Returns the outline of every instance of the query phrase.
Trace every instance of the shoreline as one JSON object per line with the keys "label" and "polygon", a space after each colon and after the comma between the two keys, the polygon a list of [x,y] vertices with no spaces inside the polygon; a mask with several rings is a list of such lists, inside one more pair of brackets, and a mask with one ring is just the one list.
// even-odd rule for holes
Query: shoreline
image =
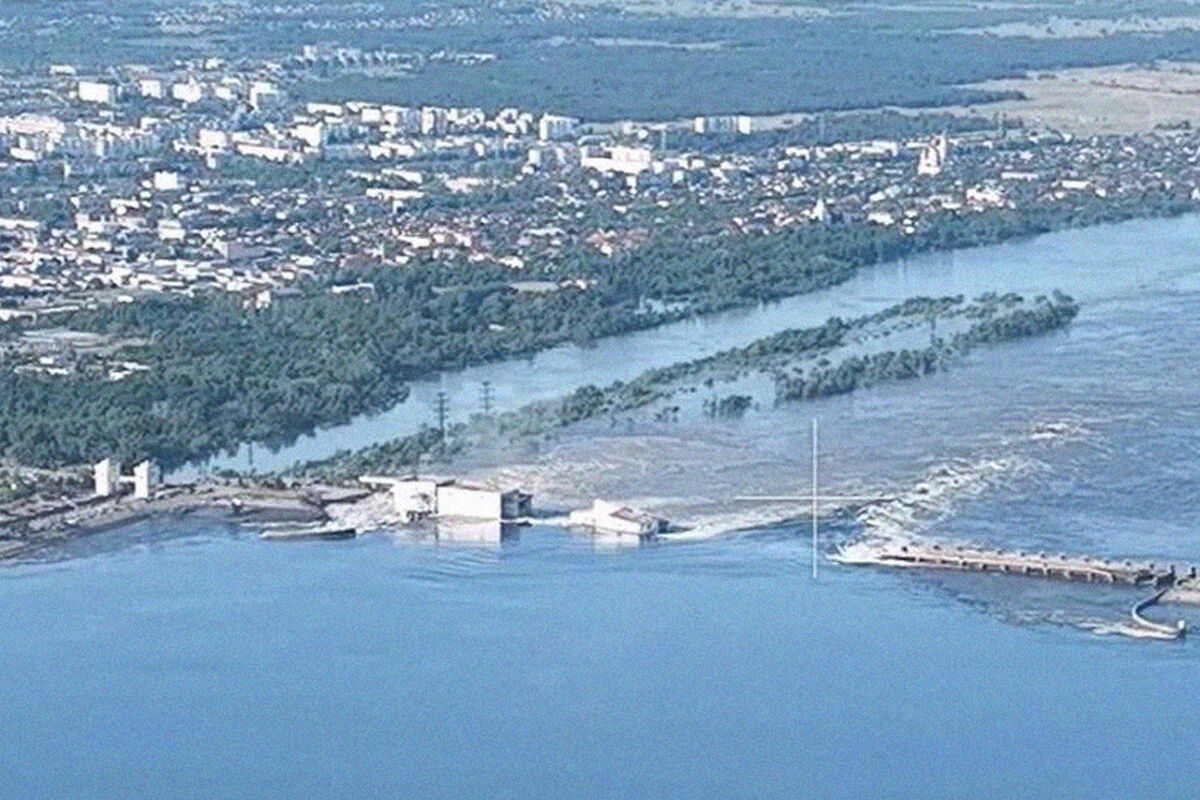
{"label": "shoreline", "polygon": [[199,516],[251,526],[272,523],[295,524],[319,524],[329,522],[331,518],[325,507],[330,504],[350,502],[364,498],[368,492],[311,484],[288,490],[269,489],[261,486],[245,486],[206,483],[166,486],[148,501],[122,495],[102,499],[92,495],[68,499],[56,504],[13,504],[3,510],[8,517],[0,523],[0,561],[28,556],[46,547],[149,520]]}
{"label": "shoreline", "polygon": [[[824,275],[802,291],[778,294],[746,301],[732,302],[670,315],[652,324],[634,326],[589,340],[600,342],[649,333],[672,325],[696,323],[725,314],[743,313],[825,290],[835,290],[862,273],[917,257],[1008,245],[1037,239],[1045,236],[1126,224],[1176,220],[1191,216],[1200,217],[1200,201],[1193,201],[1183,208],[1150,207],[1138,210],[1112,205],[1102,206],[1100,215],[1082,223],[1053,218],[1045,227],[1030,226],[1019,232],[1004,230],[992,238],[953,243],[948,246],[920,246],[888,258],[854,265],[836,276]],[[287,434],[274,441],[270,438],[243,440],[228,449],[196,456],[172,464],[166,473],[167,479],[193,480],[211,470],[240,470],[230,464],[257,449],[273,454],[288,450],[307,439],[328,436],[331,432],[352,427],[387,415],[413,401],[410,396],[396,404],[352,414],[348,420],[314,425],[295,435]],[[533,359],[574,343],[560,340],[552,345],[531,348],[502,357],[467,361],[450,367],[424,370],[413,376],[405,384],[410,395],[414,387],[438,382],[442,377],[503,364],[527,364]],[[302,466],[305,462],[322,459],[302,458],[285,467],[274,467],[269,471],[278,472]]]}

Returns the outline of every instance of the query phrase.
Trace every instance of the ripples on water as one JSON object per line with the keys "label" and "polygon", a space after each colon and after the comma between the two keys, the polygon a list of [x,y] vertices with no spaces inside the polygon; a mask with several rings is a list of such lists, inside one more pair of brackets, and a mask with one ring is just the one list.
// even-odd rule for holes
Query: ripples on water
{"label": "ripples on water", "polygon": [[[659,428],[666,466],[627,479],[625,496],[707,497],[690,513],[744,521],[707,540],[676,538],[633,549],[543,525],[496,544],[448,543],[426,535],[374,534],[349,542],[261,542],[248,533],[202,523],[152,523],[79,540],[35,562],[0,568],[0,702],[7,723],[0,755],[0,797],[289,797],[304,796],[537,797],[1097,797],[1186,796],[1200,767],[1200,743],[1194,731],[1195,647],[1116,641],[1075,631],[1124,616],[1131,598],[1123,589],[963,574],[920,575],[822,564],[820,579],[810,580],[806,506],[784,507],[770,524],[721,501],[744,491],[806,490],[809,417],[821,417],[824,487],[899,495],[890,512],[843,513],[822,522],[826,549],[881,528],[995,546],[1200,561],[1200,286],[1195,280],[1200,221],[1192,219],[1090,231],[930,259],[897,268],[880,292],[867,275],[835,307],[908,295],[1060,286],[1085,301],[1078,320],[1064,333],[979,351],[946,373],[809,404],[763,408],[708,430]],[[687,463],[688,453],[727,454],[731,465]],[[775,326],[781,307],[752,318]]]}
{"label": "ripples on water", "polygon": [[[575,574],[610,568],[716,575],[807,567],[805,502],[779,509],[730,504],[729,497],[758,491],[807,493],[808,414],[819,414],[823,430],[822,482],[827,491],[884,494],[892,499],[859,510],[853,522],[824,520],[824,549],[861,539],[923,536],[998,547],[1199,562],[1200,411],[1196,348],[1200,328],[1200,292],[1174,278],[1173,288],[1091,301],[1069,332],[980,351],[943,374],[813,403],[757,408],[741,420],[657,426],[654,439],[635,434],[581,439],[584,473],[605,472],[614,496],[649,503],[687,500],[690,529],[663,539],[660,553],[633,561],[599,558],[629,548],[626,540],[521,533],[494,548],[439,542],[432,532],[392,535],[397,547],[430,547],[437,557],[417,557],[406,577],[431,583],[492,579],[522,569],[560,569]],[[941,576],[925,578],[1007,620],[1079,623],[1124,612],[1124,595],[1061,585],[1030,588],[1030,582]],[[152,549],[168,538],[194,535],[192,526],[148,524],[71,543],[47,558],[90,557],[114,548]],[[559,471],[573,463],[569,453],[548,458]],[[774,550],[787,554],[779,561],[755,561]],[[773,524],[791,516],[800,522]]]}

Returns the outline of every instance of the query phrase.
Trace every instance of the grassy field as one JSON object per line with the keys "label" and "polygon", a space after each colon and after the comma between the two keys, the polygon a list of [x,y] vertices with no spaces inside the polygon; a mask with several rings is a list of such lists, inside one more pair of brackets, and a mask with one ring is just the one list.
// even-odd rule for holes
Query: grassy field
{"label": "grassy field", "polygon": [[1130,65],[1100,68],[1063,70],[1052,74],[985,82],[979,88],[1020,92],[1026,99],[989,104],[987,110],[1021,117],[1027,123],[1082,135],[1097,133],[1126,134],[1185,123],[1196,124],[1200,119],[1200,63],[1183,62],[1148,66]]}

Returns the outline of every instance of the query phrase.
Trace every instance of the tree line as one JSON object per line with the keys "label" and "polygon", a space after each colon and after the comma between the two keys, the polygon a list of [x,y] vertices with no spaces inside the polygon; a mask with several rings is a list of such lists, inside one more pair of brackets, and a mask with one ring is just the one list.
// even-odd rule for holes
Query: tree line
{"label": "tree line", "polygon": [[[54,380],[0,370],[0,454],[26,464],[52,467],[112,455],[124,458],[155,457],[168,467],[226,450],[247,439],[282,445],[317,426],[344,422],[354,415],[387,407],[406,397],[408,381],[437,370],[526,355],[566,342],[585,342],[714,311],[782,298],[843,282],[864,266],[926,250],[985,244],[1074,225],[1146,215],[1178,213],[1193,207],[1186,198],[1147,193],[1139,201],[1119,205],[1097,198],[1080,198],[1074,205],[941,216],[913,235],[857,222],[802,226],[766,234],[696,237],[683,228],[664,228],[642,246],[609,258],[577,253],[556,265],[557,275],[590,278],[592,287],[532,295],[512,290],[507,269],[455,262],[432,262],[399,269],[387,264],[337,271],[302,286],[302,297],[278,302],[263,311],[246,310],[238,297],[216,294],[188,298],[170,296],[80,312],[66,321],[72,328],[147,339],[149,343],[126,353],[152,369],[115,383],[81,376]],[[329,294],[331,285],[360,281],[374,283],[375,293],[368,297]]]}

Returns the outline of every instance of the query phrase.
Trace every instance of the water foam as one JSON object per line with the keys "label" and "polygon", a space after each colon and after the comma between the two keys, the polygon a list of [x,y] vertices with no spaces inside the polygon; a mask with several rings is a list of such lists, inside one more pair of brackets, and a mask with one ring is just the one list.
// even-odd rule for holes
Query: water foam
{"label": "water foam", "polygon": [[867,505],[858,512],[857,519],[863,529],[859,542],[875,545],[912,542],[929,538],[924,534],[933,525],[951,515],[956,507],[966,500],[978,496],[1008,480],[1035,472],[1043,466],[1040,461],[1010,452],[1004,455],[981,458],[973,461],[958,459],[944,462],[930,469],[915,483],[884,501]]}

